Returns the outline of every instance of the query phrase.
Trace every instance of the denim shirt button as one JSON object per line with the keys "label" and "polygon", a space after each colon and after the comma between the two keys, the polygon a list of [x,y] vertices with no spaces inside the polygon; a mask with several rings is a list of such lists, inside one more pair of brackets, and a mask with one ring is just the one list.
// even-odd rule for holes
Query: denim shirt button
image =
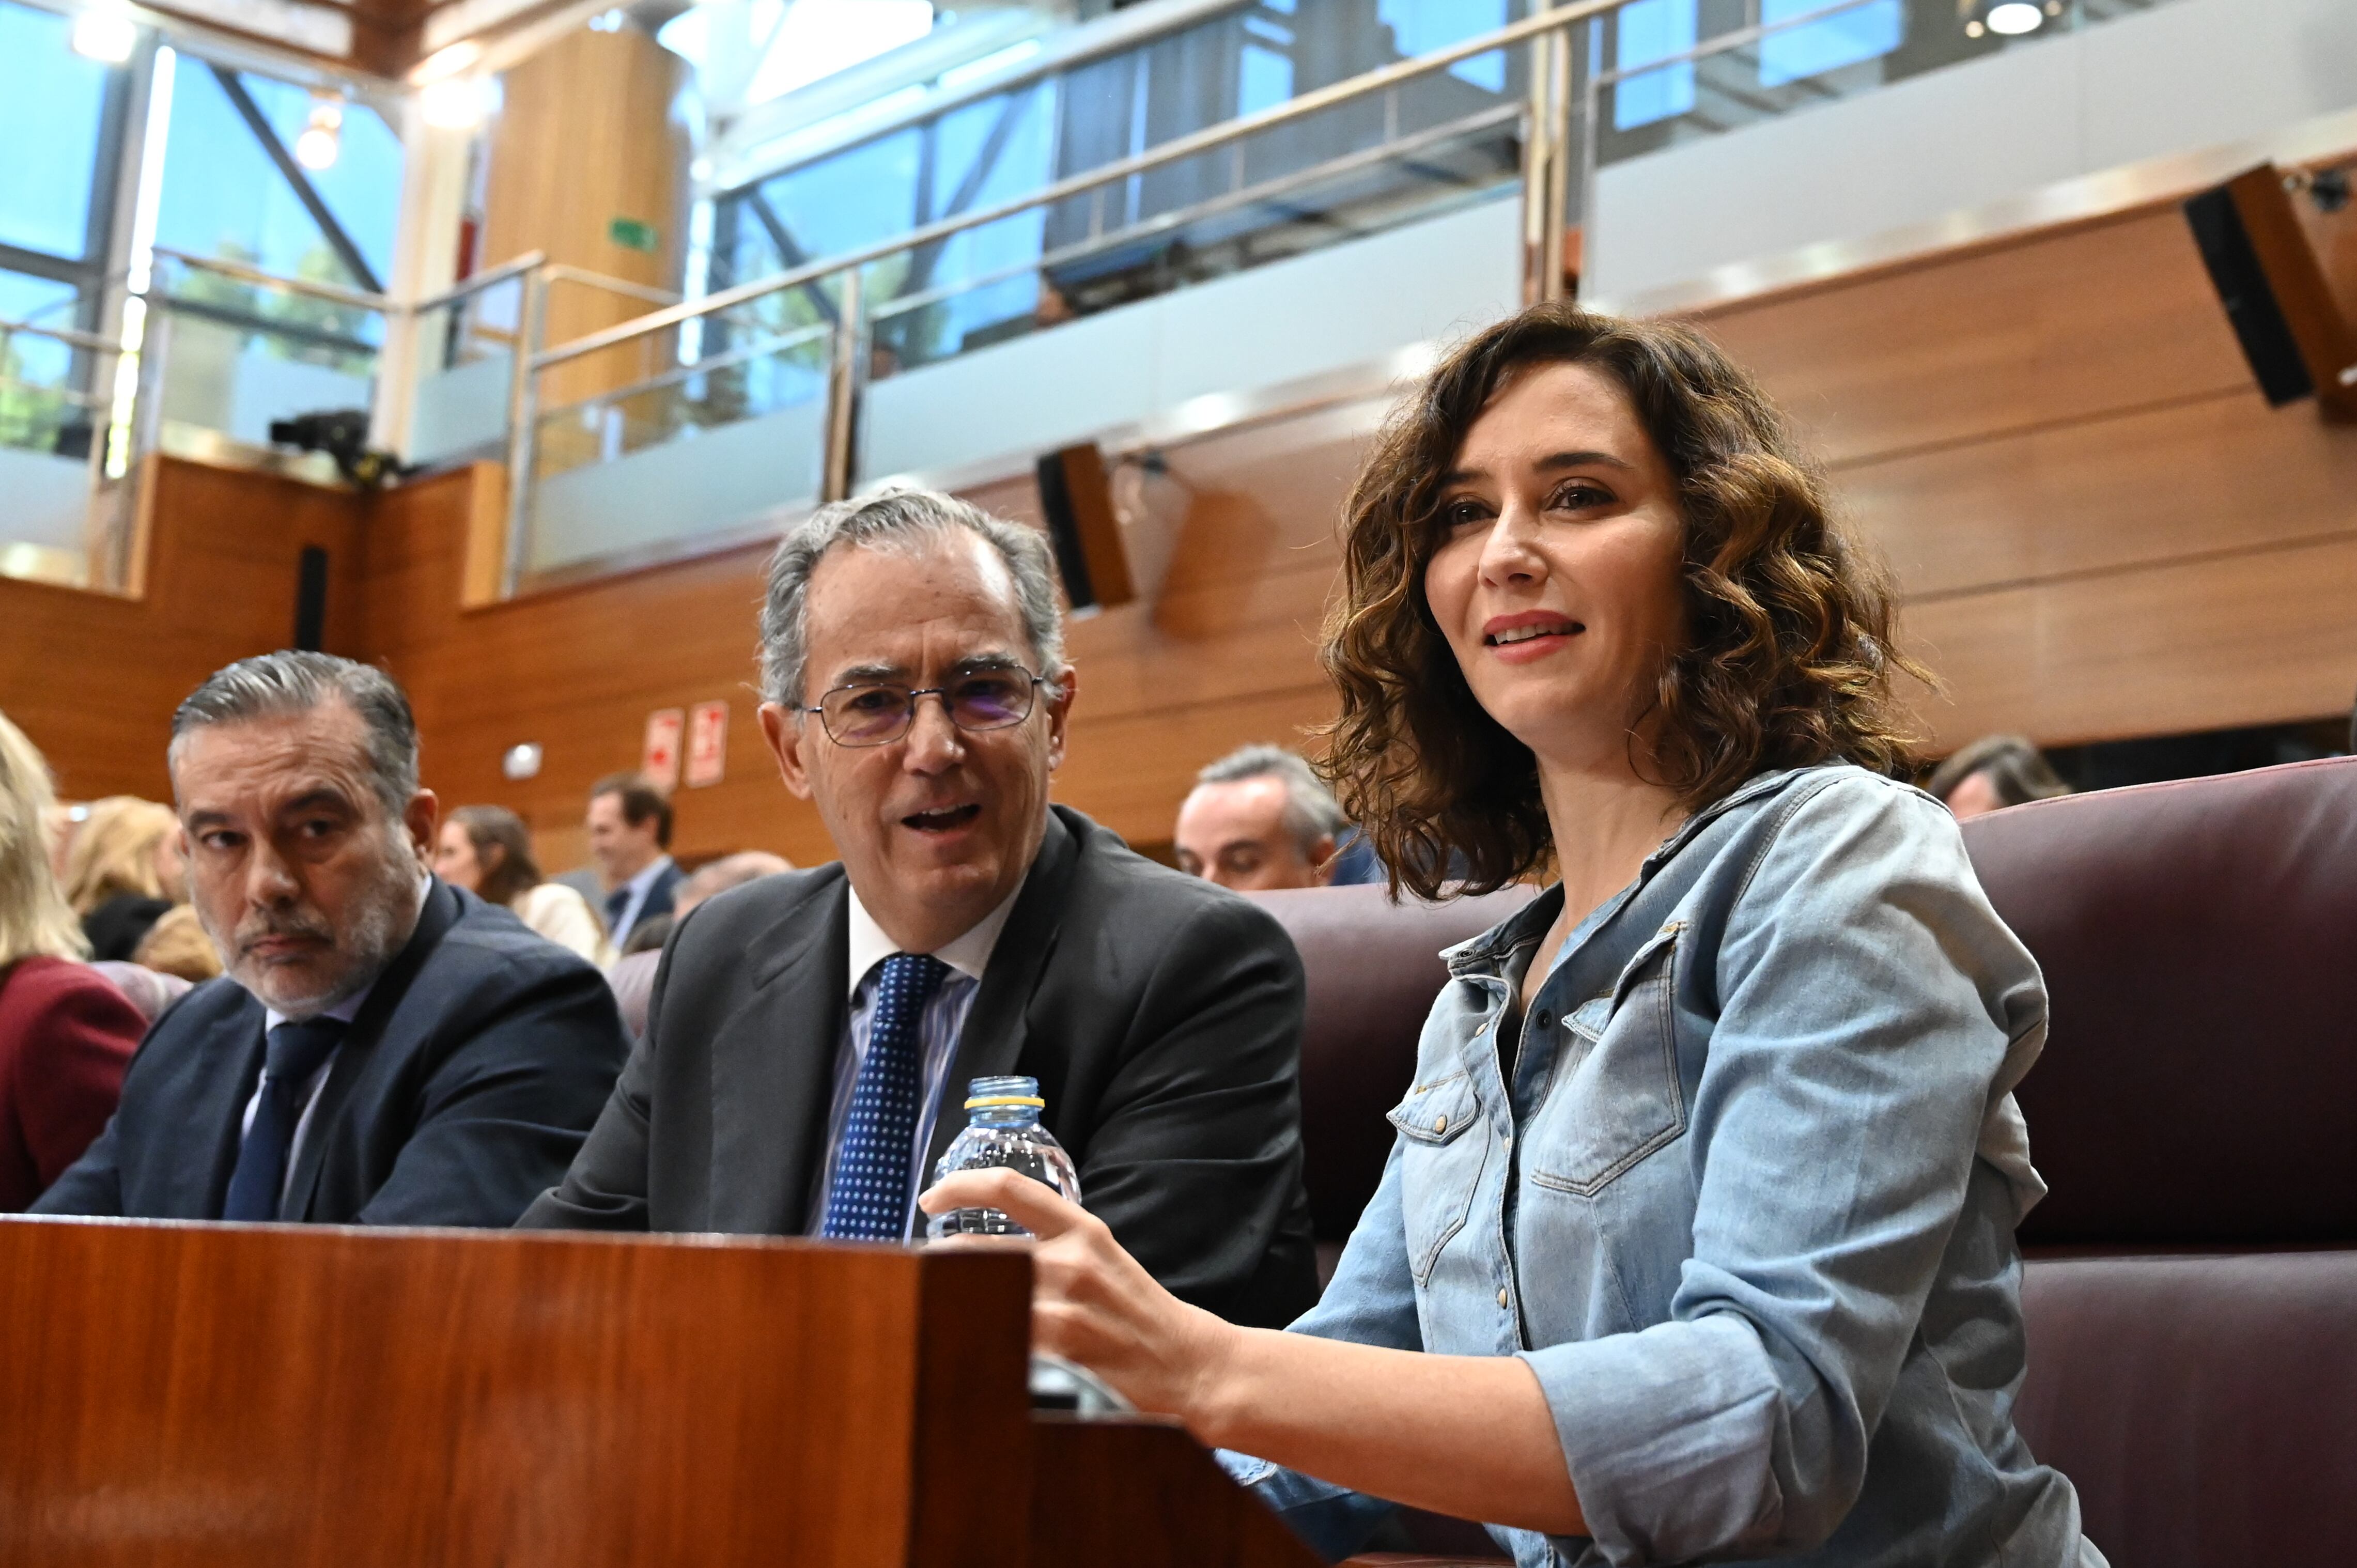
{"label": "denim shirt button", "polygon": [[1551,1011],[1542,1010],[1535,1016],[1534,1021],[1536,1027],[1542,1031],[1550,1030],[1554,1026],[1555,1020]]}
{"label": "denim shirt button", "polygon": [[1498,1305],[1502,1308],[1509,1305],[1509,1291],[1502,1287],[1497,1293]]}

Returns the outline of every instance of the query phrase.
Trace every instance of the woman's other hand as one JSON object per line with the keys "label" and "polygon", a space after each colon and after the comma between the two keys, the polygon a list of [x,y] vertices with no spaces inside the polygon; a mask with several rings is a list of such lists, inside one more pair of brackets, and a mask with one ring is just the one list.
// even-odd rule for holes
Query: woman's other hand
{"label": "woman's other hand", "polygon": [[[1092,1370],[1143,1411],[1176,1416],[1201,1432],[1219,1371],[1240,1331],[1216,1316],[1172,1296],[1117,1243],[1103,1222],[1039,1181],[1008,1169],[957,1172],[922,1193],[918,1204],[929,1216],[960,1208],[990,1208],[1005,1213],[1030,1232],[1034,1266],[1033,1348],[1070,1359]],[[963,1244],[1005,1244],[976,1237]]]}

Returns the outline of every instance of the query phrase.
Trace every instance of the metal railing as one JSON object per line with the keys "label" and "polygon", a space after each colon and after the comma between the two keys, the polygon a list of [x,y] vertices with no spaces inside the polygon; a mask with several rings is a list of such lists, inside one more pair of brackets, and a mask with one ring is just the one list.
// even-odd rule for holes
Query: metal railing
{"label": "metal railing", "polygon": [[[495,335],[462,326],[434,355],[418,355],[418,332],[438,312],[463,311],[491,290],[514,283],[523,290],[504,406],[511,412],[522,405],[522,390],[540,340],[546,293],[559,285],[589,287],[660,308],[678,302],[674,292],[550,261],[537,250],[486,270],[432,295],[411,302],[317,279],[282,276],[243,262],[158,246],[148,251],[145,265],[102,278],[95,287],[123,328],[113,336],[78,328],[0,319],[0,365],[16,339],[30,338],[64,345],[81,360],[61,380],[0,377],[0,392],[14,393],[19,403],[69,410],[90,425],[88,454],[91,526],[113,536],[85,540],[92,575],[109,585],[129,579],[130,500],[120,494],[112,521],[102,519],[101,504],[145,455],[193,438],[165,413],[176,321],[183,319],[370,364],[371,411],[380,408],[385,393],[414,399],[416,378],[387,389],[378,372],[388,354],[398,350],[446,369],[464,356],[467,337]],[[377,340],[331,325],[274,314],[265,300],[304,299],[382,323]],[[178,281],[200,274],[254,293],[245,301],[191,295]],[[0,432],[0,443],[54,452],[16,432]],[[486,446],[503,447],[507,431],[486,431]]]}
{"label": "metal railing", "polygon": [[[1029,259],[1006,274],[1031,271],[1070,255],[1135,242],[1139,235],[1198,218],[1205,211],[1250,204],[1425,144],[1424,132],[1250,187],[1240,184],[1214,200],[1109,233],[1103,226],[1103,191],[1153,171],[1223,151],[1239,173],[1245,142],[1340,107],[1397,93],[1399,88],[1499,50],[1528,46],[1534,50],[1525,103],[1502,114],[1489,112],[1435,130],[1436,136],[1521,122],[1524,298],[1557,298],[1565,289],[1565,235],[1570,183],[1572,28],[1618,9],[1624,0],[1577,0],[1424,55],[1383,67],[1043,186],[1022,196],[918,227],[864,247],[808,263],[531,353],[510,424],[510,498],[504,582],[509,594],[521,583],[533,501],[541,379],[548,371],[698,322],[711,321],[791,290],[833,290],[836,324],[826,376],[822,500],[842,498],[853,484],[856,408],[864,383],[867,331],[859,305],[861,273],[867,267],[1017,216],[1092,196],[1091,239],[1050,256]],[[699,357],[590,400],[610,402],[715,368]],[[911,308],[920,300],[895,301],[879,317]],[[1395,95],[1384,114],[1387,130],[1398,124]],[[751,351],[774,352],[781,339],[770,339]]]}

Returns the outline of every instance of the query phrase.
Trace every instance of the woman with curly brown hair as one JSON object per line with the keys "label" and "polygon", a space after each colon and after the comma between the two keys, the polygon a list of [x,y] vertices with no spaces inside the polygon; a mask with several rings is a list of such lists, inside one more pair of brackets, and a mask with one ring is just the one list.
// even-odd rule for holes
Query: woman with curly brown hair
{"label": "woman with curly brown hair", "polygon": [[1391,425],[1348,503],[1343,588],[1325,647],[1342,700],[1328,764],[1400,881],[1430,897],[1453,866],[1481,889],[1543,874],[1553,885],[1504,925],[1450,951],[1384,1175],[1319,1305],[1283,1334],[1234,1327],[1168,1296],[1083,1212],[1007,1172],[960,1174],[923,1197],[926,1209],[995,1204],[1035,1232],[1035,1339],[1243,1457],[1232,1466],[1321,1549],[1351,1551],[1394,1500],[1485,1521],[1524,1565],[1778,1558],[1843,1566],[2095,1564],[2069,1482],[2030,1456],[2009,1419],[2024,1361],[2015,1222],[2041,1191],[2009,1091],[2044,1039],[2047,1001],[2036,964],[1984,898],[1947,812],[1894,778],[1910,760],[1895,719],[1887,591],[1830,519],[1823,484],[1752,380],[1693,330],[1539,306],[1480,334],[1448,358]]}

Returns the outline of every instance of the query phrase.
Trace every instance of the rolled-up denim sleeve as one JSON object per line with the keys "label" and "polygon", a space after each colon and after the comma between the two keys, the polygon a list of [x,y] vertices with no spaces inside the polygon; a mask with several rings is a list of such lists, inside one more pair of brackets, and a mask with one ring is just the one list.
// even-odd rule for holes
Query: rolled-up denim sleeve
{"label": "rolled-up denim sleeve", "polygon": [[[1377,1188],[1344,1248],[1334,1277],[1316,1305],[1289,1326],[1288,1332],[1401,1349],[1422,1349],[1423,1343],[1405,1247],[1399,1152],[1395,1144]],[[1314,1550],[1332,1561],[1351,1554],[1377,1527],[1394,1504],[1243,1455],[1222,1450],[1217,1458],[1236,1480],[1246,1486]]]}
{"label": "rolled-up denim sleeve", "polygon": [[1891,1395],[1965,1192],[1978,1133],[2011,1031],[2042,1018],[2042,988],[2034,963],[1981,895],[1952,820],[1927,798],[1857,776],[1812,792],[1773,833],[1727,913],[1714,972],[1718,1009],[1684,1145],[1698,1190],[1692,1244],[1666,1322],[1635,1332],[1523,1352],[1544,1389],[1593,1541],[1616,1565],[1792,1553],[1819,1544],[1841,1523],[1861,1489],[1869,1442]]}

